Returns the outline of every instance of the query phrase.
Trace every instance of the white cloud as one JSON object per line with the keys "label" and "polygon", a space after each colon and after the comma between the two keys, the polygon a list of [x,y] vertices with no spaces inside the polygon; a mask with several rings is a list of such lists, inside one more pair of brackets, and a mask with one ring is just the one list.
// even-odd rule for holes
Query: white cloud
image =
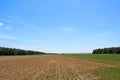
{"label": "white cloud", "polygon": [[12,36],[4,35],[0,35],[0,39],[16,39],[16,37]]}
{"label": "white cloud", "polygon": [[4,23],[0,22],[0,26],[4,25],[2,24]]}

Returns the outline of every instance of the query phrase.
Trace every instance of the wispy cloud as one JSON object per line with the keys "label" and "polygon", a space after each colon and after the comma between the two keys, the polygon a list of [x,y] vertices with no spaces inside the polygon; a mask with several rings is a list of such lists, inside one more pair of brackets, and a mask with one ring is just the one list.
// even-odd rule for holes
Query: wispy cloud
{"label": "wispy cloud", "polygon": [[4,25],[2,24],[4,23],[0,22],[0,26]]}
{"label": "wispy cloud", "polygon": [[18,23],[16,24],[26,25],[28,24],[24,21],[25,20],[19,17],[14,17],[14,22]]}
{"label": "wispy cloud", "polygon": [[72,27],[64,27],[63,30],[65,32],[73,32],[75,29]]}
{"label": "wispy cloud", "polygon": [[16,25],[14,24],[23,25],[27,25],[27,24],[24,20],[24,19],[19,17],[6,15],[2,15],[0,14],[1,17],[0,20],[8,24],[12,24]]}
{"label": "wispy cloud", "polygon": [[0,35],[0,39],[16,39],[16,37],[12,36],[4,35]]}

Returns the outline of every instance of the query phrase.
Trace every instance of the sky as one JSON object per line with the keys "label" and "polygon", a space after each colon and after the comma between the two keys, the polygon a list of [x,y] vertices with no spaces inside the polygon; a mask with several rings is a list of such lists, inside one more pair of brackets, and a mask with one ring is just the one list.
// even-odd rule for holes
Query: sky
{"label": "sky", "polygon": [[92,52],[92,50],[97,48],[112,47],[116,47],[120,46],[120,36],[119,38],[120,32],[120,0],[0,0],[0,46],[4,47],[17,48],[28,50],[31,50],[54,53],[77,53],[88,52]]}

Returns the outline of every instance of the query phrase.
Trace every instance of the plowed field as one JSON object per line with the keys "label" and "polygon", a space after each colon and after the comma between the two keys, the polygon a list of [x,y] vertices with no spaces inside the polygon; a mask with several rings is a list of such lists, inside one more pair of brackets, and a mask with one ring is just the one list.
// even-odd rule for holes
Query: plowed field
{"label": "plowed field", "polygon": [[49,56],[18,56],[4,57],[0,57],[0,80],[99,80],[99,78],[91,74],[90,73],[91,70],[98,68],[102,66],[110,66],[102,63],[99,63],[91,61],[79,59],[68,57],[57,55],[51,55]]}

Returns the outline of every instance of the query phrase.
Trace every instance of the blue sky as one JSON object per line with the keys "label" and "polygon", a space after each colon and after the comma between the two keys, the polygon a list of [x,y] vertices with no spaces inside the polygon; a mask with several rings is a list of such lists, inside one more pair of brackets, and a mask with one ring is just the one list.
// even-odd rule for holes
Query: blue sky
{"label": "blue sky", "polygon": [[20,48],[23,49],[37,50],[47,52],[72,52],[76,53],[81,52],[92,52],[93,49],[107,47],[113,47],[120,46],[120,36],[119,38],[120,30],[120,1],[118,0],[1,0],[0,5],[0,46]]}

